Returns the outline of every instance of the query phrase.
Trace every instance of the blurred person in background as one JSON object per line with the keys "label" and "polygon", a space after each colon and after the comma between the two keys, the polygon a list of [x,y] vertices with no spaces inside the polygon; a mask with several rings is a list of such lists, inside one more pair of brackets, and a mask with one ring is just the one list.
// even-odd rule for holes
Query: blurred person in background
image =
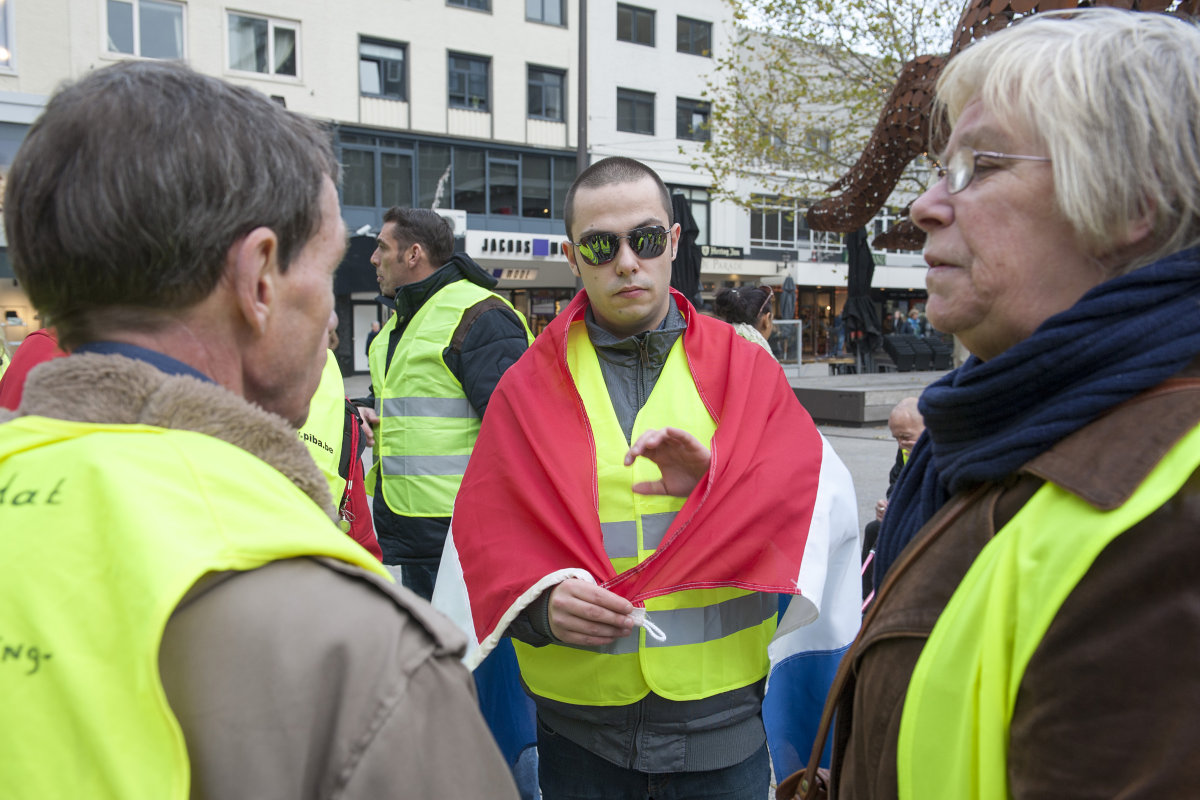
{"label": "blurred person in background", "polygon": [[738,335],[772,352],[768,341],[774,329],[771,288],[763,286],[744,286],[731,288],[727,287],[718,291],[714,299],[714,316],[733,325]]}

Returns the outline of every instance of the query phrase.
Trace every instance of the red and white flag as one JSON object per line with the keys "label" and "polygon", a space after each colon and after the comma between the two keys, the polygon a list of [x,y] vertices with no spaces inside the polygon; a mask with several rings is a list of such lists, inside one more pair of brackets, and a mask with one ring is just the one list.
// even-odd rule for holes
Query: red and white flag
{"label": "red and white flag", "polygon": [[687,499],[655,554],[634,568],[616,575],[605,553],[598,514],[595,444],[586,413],[566,362],[567,328],[582,321],[588,303],[583,292],[538,337],[524,357],[506,372],[493,395],[456,501],[433,602],[467,632],[471,646],[465,663],[474,668],[494,647],[511,621],[546,588],[569,577],[591,580],[640,606],[645,599],[681,590],[730,586],[764,592],[796,595],[784,623],[791,629],[816,619],[825,593],[829,552],[857,539],[856,506],[850,476],[796,398],[779,365],[764,350],[739,338],[729,324],[700,315],[678,292],[673,297],[687,322],[682,344],[698,393],[716,424],[710,470]]}

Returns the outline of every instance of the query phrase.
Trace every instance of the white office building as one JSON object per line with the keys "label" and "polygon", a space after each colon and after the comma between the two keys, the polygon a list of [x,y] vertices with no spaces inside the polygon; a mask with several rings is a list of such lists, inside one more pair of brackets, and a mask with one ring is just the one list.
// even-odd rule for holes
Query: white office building
{"label": "white office building", "polygon": [[[347,229],[367,231],[353,240],[337,282],[345,368],[366,370],[361,340],[378,314],[369,257],[383,212],[392,205],[438,206],[455,221],[464,250],[500,279],[499,287],[539,330],[569,301],[576,285],[561,251],[563,195],[577,172],[581,73],[586,76],[586,154],[588,163],[608,155],[628,155],[654,166],[672,190],[687,197],[702,233],[704,297],[722,285],[761,281],[780,285],[789,274],[800,289],[800,306],[836,313],[847,278],[839,247],[815,248],[801,218],[767,206],[753,211],[709,200],[710,177],[692,170],[693,151],[709,133],[705,90],[716,52],[729,45],[730,11],[724,0],[663,0],[636,5],[602,0],[586,1],[586,32],[581,49],[579,0],[228,0],[0,0],[0,172],[8,166],[27,129],[57,84],[123,58],[182,59],[202,72],[254,87],[294,110],[329,121],[344,169],[342,203]],[[38,322],[0,250],[0,302],[8,341],[17,341]],[[876,285],[902,290],[924,284],[911,254],[895,256],[877,271]]]}

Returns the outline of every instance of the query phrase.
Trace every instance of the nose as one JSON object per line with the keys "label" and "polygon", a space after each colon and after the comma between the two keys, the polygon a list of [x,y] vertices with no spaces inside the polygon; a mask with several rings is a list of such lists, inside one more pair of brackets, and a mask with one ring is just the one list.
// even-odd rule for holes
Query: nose
{"label": "nose", "polygon": [[327,322],[327,331],[332,331],[337,328],[339,321],[338,315],[335,310],[331,310],[329,318]]}
{"label": "nose", "polygon": [[947,186],[947,181],[943,178],[939,178],[923,193],[913,202],[910,208],[910,218],[920,229],[928,233],[935,229],[949,224],[953,219],[953,210]]}
{"label": "nose", "polygon": [[381,262],[379,248],[377,247],[373,252],[370,258],[370,262],[373,267],[378,267]]}
{"label": "nose", "polygon": [[618,274],[625,274],[636,272],[640,267],[640,263],[638,257],[631,244],[628,238],[618,239],[618,251],[614,263],[616,270]]}

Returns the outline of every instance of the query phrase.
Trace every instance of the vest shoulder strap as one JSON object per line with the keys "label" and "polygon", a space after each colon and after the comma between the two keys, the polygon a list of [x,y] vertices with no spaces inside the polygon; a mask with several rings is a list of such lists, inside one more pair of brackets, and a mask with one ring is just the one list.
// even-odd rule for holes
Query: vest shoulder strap
{"label": "vest shoulder strap", "polygon": [[460,352],[467,336],[471,328],[481,315],[489,311],[497,309],[505,309],[512,312],[511,307],[502,299],[493,294],[465,310],[451,338],[450,347],[454,352]]}

